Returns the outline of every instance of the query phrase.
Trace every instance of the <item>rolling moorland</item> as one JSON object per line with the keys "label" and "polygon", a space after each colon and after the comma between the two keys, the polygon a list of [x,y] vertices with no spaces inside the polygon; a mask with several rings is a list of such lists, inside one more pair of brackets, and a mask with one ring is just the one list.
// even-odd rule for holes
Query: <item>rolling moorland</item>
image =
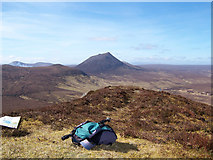
{"label": "rolling moorland", "polygon": [[[19,67],[8,65],[2,65],[3,93],[3,115],[22,116],[20,127],[16,130],[10,129],[3,127],[2,134],[3,158],[61,158],[65,157],[88,158],[114,158],[118,157],[141,158],[210,158],[212,154],[212,141],[211,137],[212,133],[211,96],[211,70],[210,66],[186,66],[164,65],[148,65],[136,66],[122,62],[109,53],[105,53],[91,57],[77,66],[73,67],[64,66],[59,64],[42,67]],[[118,135],[118,139],[116,143],[111,146],[97,146],[89,152],[81,147],[71,144],[71,141],[62,142],[60,138],[71,131],[73,127],[84,121],[89,120],[98,121],[110,116],[112,120],[110,124]]]}
{"label": "rolling moorland", "polygon": [[57,85],[64,82],[63,77],[69,76],[73,77],[74,76],[83,76],[88,77],[85,73],[79,70],[60,65],[53,65],[49,67],[16,67],[8,65],[3,65],[2,70],[2,81],[3,85],[2,89],[3,95],[2,100],[3,98],[3,112],[15,110],[22,108],[33,108],[42,107],[51,103],[56,103],[62,97],[68,97],[71,95],[78,96],[82,95],[73,91],[69,91],[62,89],[58,88]]}
{"label": "rolling moorland", "polygon": [[110,85],[113,86],[117,85],[132,86],[136,86],[157,91],[165,91],[174,94],[183,96],[202,103],[211,104],[211,70],[210,66],[186,66],[164,65],[151,65],[135,66],[122,62],[109,53],[104,54],[101,54],[91,57],[75,67],[64,66],[59,64],[43,67],[19,67],[8,65],[2,65],[2,72],[3,94],[3,112],[10,112],[18,109],[35,108],[46,106],[46,105],[69,101],[80,97],[91,90],[99,89]]}

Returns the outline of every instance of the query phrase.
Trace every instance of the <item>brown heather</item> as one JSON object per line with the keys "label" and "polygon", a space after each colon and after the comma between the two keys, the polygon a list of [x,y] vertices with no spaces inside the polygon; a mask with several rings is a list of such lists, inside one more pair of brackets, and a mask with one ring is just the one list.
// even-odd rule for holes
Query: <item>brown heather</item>
{"label": "brown heather", "polygon": [[[212,149],[212,143],[211,136],[212,132],[211,115],[211,106],[204,104],[192,101],[180,96],[176,96],[165,92],[159,92],[136,87],[110,86],[94,91],[90,91],[87,95],[82,98],[67,102],[47,107],[41,109],[16,112],[11,112],[11,116],[21,115],[24,121],[32,120],[41,122],[45,125],[50,125],[53,130],[61,130],[72,127],[86,120],[99,121],[107,117],[111,117],[112,121],[110,124],[115,131],[125,138],[134,138],[145,139],[156,144],[166,144],[169,142],[176,142],[182,145],[186,148],[192,148],[197,149],[202,148],[210,152]],[[23,130],[19,130],[13,133],[10,129],[3,128],[3,136],[23,136],[31,134],[26,128]]]}

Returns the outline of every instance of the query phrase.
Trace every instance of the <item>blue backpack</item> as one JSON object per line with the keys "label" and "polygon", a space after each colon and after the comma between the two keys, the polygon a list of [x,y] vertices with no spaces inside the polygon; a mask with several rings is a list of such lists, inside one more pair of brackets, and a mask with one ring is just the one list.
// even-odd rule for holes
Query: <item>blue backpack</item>
{"label": "blue backpack", "polygon": [[64,140],[70,137],[72,137],[72,141],[74,144],[81,145],[85,148],[89,150],[95,146],[96,145],[104,144],[106,145],[110,145],[114,143],[116,141],[117,137],[117,136],[114,131],[109,125],[105,125],[105,122],[110,122],[110,118],[105,119],[97,123],[95,122],[87,121],[82,123],[73,129],[73,131],[69,134],[62,137],[62,140]]}

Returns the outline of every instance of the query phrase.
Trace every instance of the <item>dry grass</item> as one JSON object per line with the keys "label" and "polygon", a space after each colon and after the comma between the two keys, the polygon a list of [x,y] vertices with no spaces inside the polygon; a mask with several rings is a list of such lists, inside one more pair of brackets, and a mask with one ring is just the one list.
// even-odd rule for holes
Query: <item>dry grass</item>
{"label": "dry grass", "polygon": [[[70,102],[62,103],[39,109],[20,112],[12,112],[11,116],[22,115],[22,120],[19,130],[14,130],[3,128],[3,155],[5,158],[12,157],[17,157],[64,158],[62,157],[91,158],[99,157],[106,158],[124,157],[151,158],[184,158],[188,157],[192,158],[201,158],[211,157],[212,145],[211,136],[212,132],[210,124],[211,120],[211,106],[205,104],[194,102],[183,97],[174,95],[164,92],[158,92],[137,87],[117,86],[111,86],[95,91],[90,91],[87,95],[82,98],[74,100]],[[71,131],[73,127],[86,120],[99,121],[109,116],[113,119],[110,124],[117,134],[119,138],[117,142],[111,146],[96,146],[93,150],[88,151],[83,148],[71,144],[71,140],[62,142],[60,138]]]}
{"label": "dry grass", "polygon": [[173,142],[169,142],[166,144],[156,144],[147,140],[134,138],[127,138],[121,137],[118,133],[118,140],[111,146],[107,146],[103,145],[94,147],[93,149],[89,151],[80,146],[73,145],[70,139],[62,141],[60,137],[70,132],[73,128],[64,128],[60,131],[52,130],[50,125],[45,125],[40,121],[24,120],[21,124],[19,130],[27,130],[30,134],[23,136],[2,137],[2,148],[3,146],[2,158],[208,158],[210,157],[209,153],[204,150],[188,149],[177,143]]}

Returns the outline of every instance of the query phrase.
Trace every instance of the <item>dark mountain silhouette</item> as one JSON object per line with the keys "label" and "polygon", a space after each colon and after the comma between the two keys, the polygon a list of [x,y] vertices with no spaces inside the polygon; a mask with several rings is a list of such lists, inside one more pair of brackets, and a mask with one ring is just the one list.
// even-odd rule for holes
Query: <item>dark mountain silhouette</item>
{"label": "dark mountain silhouette", "polygon": [[32,64],[25,63],[18,61],[13,61],[15,62],[11,62],[9,65],[20,67],[41,67],[54,65],[51,63],[39,62]]}
{"label": "dark mountain silhouette", "polygon": [[89,58],[80,64],[75,67],[77,68],[85,72],[85,73],[97,75],[98,74],[104,73],[115,74],[122,74],[125,72],[127,72],[133,70],[137,70],[137,68],[133,66],[127,65],[127,64],[122,62],[112,55],[111,53],[107,52],[108,53],[100,54],[96,55]]}

